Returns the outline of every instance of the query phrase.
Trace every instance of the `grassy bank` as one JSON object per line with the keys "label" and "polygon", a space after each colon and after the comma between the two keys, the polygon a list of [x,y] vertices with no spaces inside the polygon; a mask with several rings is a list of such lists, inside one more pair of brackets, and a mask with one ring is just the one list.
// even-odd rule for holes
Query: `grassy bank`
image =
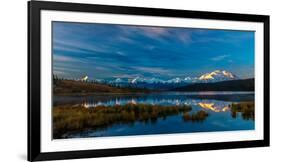
{"label": "grassy bank", "polygon": [[242,118],[246,120],[254,120],[255,118],[255,107],[254,102],[243,102],[241,103],[235,103],[231,104],[231,114],[233,118],[236,118],[237,117],[237,113],[241,113]]}
{"label": "grassy bank", "polygon": [[155,121],[159,118],[164,118],[170,115],[174,115],[191,111],[191,106],[183,105],[177,106],[175,105],[171,106],[167,106],[144,104],[128,104],[124,105],[104,106],[98,106],[91,109],[87,109],[83,107],[77,107],[61,106],[53,108],[53,134],[54,138],[62,138],[64,134],[79,131],[90,129],[94,129],[105,128],[114,124],[123,123],[132,123],[136,121],[148,122],[149,121]]}

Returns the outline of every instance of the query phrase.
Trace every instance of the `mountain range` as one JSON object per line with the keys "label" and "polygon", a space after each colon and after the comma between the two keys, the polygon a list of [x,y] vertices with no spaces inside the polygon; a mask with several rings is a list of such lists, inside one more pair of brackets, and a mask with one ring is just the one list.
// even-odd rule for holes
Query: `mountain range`
{"label": "mountain range", "polygon": [[107,82],[114,84],[130,84],[145,83],[150,84],[161,83],[165,84],[170,83],[176,83],[174,84],[183,83],[197,83],[204,82],[202,83],[210,82],[214,82],[230,80],[235,80],[239,79],[237,76],[232,73],[225,70],[214,70],[216,71],[211,71],[213,72],[203,74],[198,77],[190,77],[188,76],[183,78],[177,77],[166,80],[157,78],[145,78],[137,76],[138,77],[132,78],[117,78]]}
{"label": "mountain range", "polygon": [[212,83],[224,81],[235,80],[239,80],[239,77],[238,77],[234,74],[228,71],[224,70],[217,70],[207,73],[205,73],[197,77],[188,77],[190,76],[184,77],[177,77],[169,79],[166,80],[153,77],[151,78],[147,78],[136,76],[138,77],[132,78],[116,78],[112,80],[107,81],[103,81],[106,83],[112,85],[124,87],[128,86],[133,87],[164,90],[171,89],[173,89],[179,87],[188,86],[186,85],[197,83]]}

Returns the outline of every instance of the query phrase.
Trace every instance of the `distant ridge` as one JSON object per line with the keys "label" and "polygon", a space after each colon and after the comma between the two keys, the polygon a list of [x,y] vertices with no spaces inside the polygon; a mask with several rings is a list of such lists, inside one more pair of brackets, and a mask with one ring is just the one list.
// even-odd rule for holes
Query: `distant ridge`
{"label": "distant ridge", "polygon": [[135,93],[139,92],[144,93],[148,93],[149,91],[150,90],[132,87],[121,87],[113,86],[101,83],[97,83],[84,81],[70,80],[62,80],[56,79],[54,80],[53,93],[56,95],[64,95],[79,94],[86,95],[96,93]]}
{"label": "distant ridge", "polygon": [[172,89],[170,90],[175,91],[254,91],[254,78],[249,79],[233,80],[228,81],[224,81],[212,83],[196,83],[185,86]]}

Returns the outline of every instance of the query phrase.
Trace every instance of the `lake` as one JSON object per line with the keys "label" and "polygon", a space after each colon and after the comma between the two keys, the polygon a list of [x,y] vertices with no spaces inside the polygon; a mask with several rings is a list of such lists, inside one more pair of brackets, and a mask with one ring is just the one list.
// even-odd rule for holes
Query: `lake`
{"label": "lake", "polygon": [[187,121],[183,119],[183,114],[181,113],[167,116],[151,121],[137,121],[130,123],[118,123],[102,128],[97,129],[95,128],[72,132],[64,133],[63,138],[99,137],[114,136],[140,135],[159,134],[182,133],[200,132],[223,131],[246,130],[254,130],[255,128],[254,116],[249,114],[254,114],[254,112],[244,112],[240,110],[235,112],[231,105],[233,104],[249,102],[254,102],[254,92],[158,92],[160,93],[126,94],[95,94],[88,96],[53,96],[53,103],[54,107],[65,105],[72,107],[79,105],[86,109],[94,109],[98,106],[107,106],[133,104],[168,105],[189,105],[193,108],[188,114],[192,114],[202,110],[208,113],[208,116],[203,120],[197,120]]}

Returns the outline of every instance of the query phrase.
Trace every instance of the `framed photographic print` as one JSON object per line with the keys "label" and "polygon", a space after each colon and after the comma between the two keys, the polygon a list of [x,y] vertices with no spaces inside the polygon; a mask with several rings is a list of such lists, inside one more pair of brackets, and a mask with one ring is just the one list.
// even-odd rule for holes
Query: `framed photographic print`
{"label": "framed photographic print", "polygon": [[29,72],[28,81],[28,160],[32,161],[97,157],[207,150],[252,147],[269,146],[269,16],[180,10],[69,3],[30,1],[28,5],[28,50],[28,68]]}

